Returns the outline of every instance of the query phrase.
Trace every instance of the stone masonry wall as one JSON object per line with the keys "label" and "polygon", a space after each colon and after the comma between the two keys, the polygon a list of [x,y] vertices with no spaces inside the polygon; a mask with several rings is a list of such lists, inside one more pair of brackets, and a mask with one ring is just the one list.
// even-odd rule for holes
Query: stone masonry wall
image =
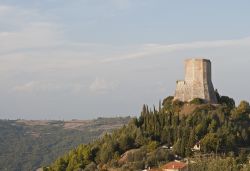
{"label": "stone masonry wall", "polygon": [[189,59],[185,61],[185,80],[183,81],[177,81],[177,84],[175,94],[175,100],[186,101],[190,101],[194,99],[195,98],[199,98],[203,99],[207,102],[209,102],[215,104],[217,103],[216,95],[215,94],[214,89],[211,78],[211,64],[210,60],[204,59]]}

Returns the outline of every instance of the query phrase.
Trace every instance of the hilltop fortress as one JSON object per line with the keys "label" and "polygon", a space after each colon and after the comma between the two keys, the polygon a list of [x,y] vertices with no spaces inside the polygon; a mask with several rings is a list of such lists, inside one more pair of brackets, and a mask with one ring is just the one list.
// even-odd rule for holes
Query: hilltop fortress
{"label": "hilltop fortress", "polygon": [[183,81],[177,81],[177,84],[175,93],[174,100],[179,100],[184,102],[188,102],[194,99],[195,98],[199,98],[204,100],[205,102],[215,104],[217,103],[217,99],[215,93],[211,78],[211,64],[210,60],[206,59],[189,59],[185,60],[185,80]]}

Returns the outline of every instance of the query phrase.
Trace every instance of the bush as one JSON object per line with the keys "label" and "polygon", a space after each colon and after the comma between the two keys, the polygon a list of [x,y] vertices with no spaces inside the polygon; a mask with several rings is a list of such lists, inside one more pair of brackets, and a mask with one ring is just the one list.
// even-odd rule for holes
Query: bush
{"label": "bush", "polygon": [[164,99],[162,104],[163,106],[167,106],[171,105],[174,98],[173,96],[170,96]]}
{"label": "bush", "polygon": [[165,98],[163,101],[162,105],[164,109],[168,111],[172,109],[172,106],[174,97],[172,96],[168,96],[170,97]]}
{"label": "bush", "polygon": [[188,103],[192,104],[196,104],[197,105],[204,104],[205,102],[203,99],[199,98],[194,98],[193,100]]}
{"label": "bush", "polygon": [[149,144],[147,145],[147,149],[149,152],[153,151],[158,147],[159,143],[155,141],[153,141],[149,142]]}
{"label": "bush", "polygon": [[235,103],[234,99],[231,98],[227,96],[221,96],[219,100],[218,98],[218,100],[220,104],[228,106],[231,110],[232,109],[235,107]]}

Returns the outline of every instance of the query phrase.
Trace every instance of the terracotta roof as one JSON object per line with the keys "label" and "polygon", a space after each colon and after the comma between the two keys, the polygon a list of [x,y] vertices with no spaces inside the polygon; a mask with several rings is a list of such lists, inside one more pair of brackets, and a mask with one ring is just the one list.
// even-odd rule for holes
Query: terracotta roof
{"label": "terracotta roof", "polygon": [[168,163],[161,168],[166,169],[182,169],[188,166],[186,165],[188,164],[186,164],[182,162],[172,162]]}
{"label": "terracotta roof", "polygon": [[151,169],[148,171],[162,171],[162,169],[158,168],[153,168],[155,169]]}

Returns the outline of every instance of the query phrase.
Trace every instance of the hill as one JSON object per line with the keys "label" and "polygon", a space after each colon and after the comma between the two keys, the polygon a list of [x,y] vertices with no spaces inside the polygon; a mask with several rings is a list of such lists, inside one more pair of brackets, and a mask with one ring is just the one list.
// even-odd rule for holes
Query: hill
{"label": "hill", "polygon": [[[46,171],[50,171],[99,170],[141,170],[147,167],[157,167],[168,161],[186,157],[193,160],[196,154],[192,149],[195,144],[199,143],[201,147],[199,154],[201,156],[206,156],[210,154],[215,154],[216,158],[222,158],[218,161],[225,164],[220,168],[230,168],[233,162],[234,169],[240,170],[246,167],[250,168],[247,164],[247,156],[249,155],[250,133],[250,106],[248,102],[243,101],[237,106],[232,98],[225,96],[221,96],[217,93],[219,104],[215,105],[205,103],[200,99],[195,99],[188,103],[178,101],[173,101],[173,97],[167,97],[162,104],[160,103],[158,108],[149,109],[147,105],[144,105],[140,117],[131,119],[128,125],[116,130],[111,134],[107,134],[101,138],[91,143],[79,146],[55,161],[50,166],[42,168]],[[217,160],[209,160],[212,164],[203,165],[195,164],[191,164],[191,170],[210,170],[211,166],[217,166],[221,164],[216,164]],[[200,163],[207,163],[200,160]],[[189,110],[187,106],[191,106]],[[230,159],[223,159],[228,157]]]}
{"label": "hill", "polygon": [[43,165],[47,165],[58,157],[62,155],[69,150],[83,143],[89,143],[103,135],[105,133],[121,127],[129,121],[131,117],[119,118],[100,118],[93,120],[73,120],[69,121],[37,120],[0,120],[0,170],[3,171],[21,171],[34,170]]}

